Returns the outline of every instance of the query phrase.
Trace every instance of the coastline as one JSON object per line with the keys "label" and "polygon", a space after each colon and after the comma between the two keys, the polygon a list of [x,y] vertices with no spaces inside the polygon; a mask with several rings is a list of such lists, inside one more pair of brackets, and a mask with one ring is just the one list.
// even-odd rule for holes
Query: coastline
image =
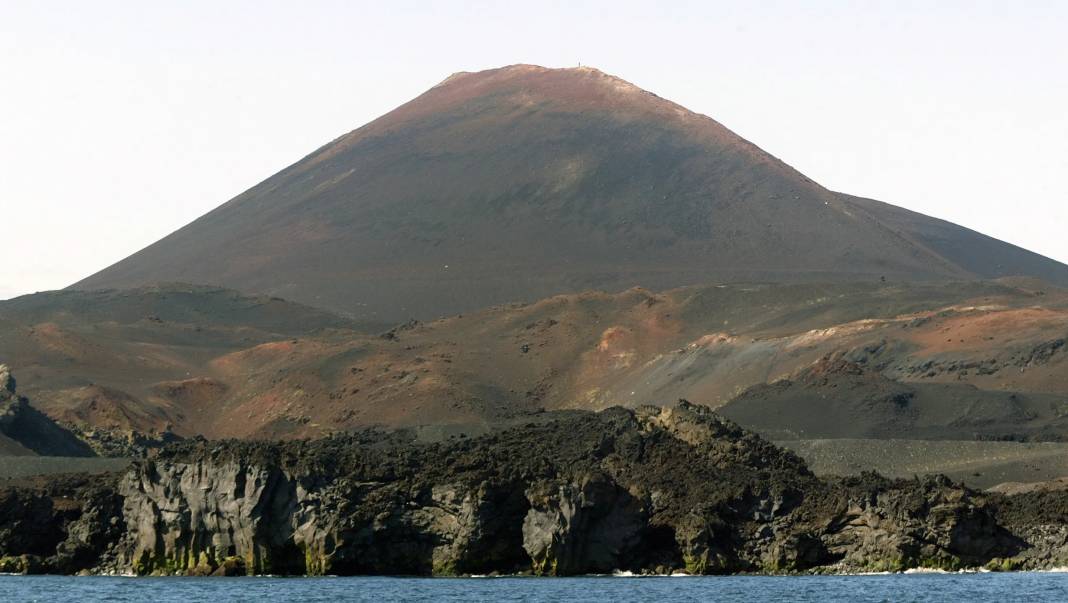
{"label": "coastline", "polygon": [[577,576],[588,575],[835,575],[974,571],[1053,570],[1068,566],[1067,492],[1057,491],[1007,494],[976,491],[943,477],[893,481],[872,473],[848,478],[817,478],[800,458],[700,406],[682,402],[675,406],[569,413],[551,421],[522,425],[491,435],[432,444],[418,443],[403,433],[370,431],[310,441],[266,442],[194,440],[170,445],[119,474],[54,476],[0,489],[0,570],[15,573],[163,576],[328,575],[488,576],[493,575]]}

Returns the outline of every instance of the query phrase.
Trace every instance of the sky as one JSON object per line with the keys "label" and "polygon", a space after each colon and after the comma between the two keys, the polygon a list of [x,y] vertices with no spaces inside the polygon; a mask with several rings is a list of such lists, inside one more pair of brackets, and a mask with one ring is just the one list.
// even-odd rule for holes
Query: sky
{"label": "sky", "polygon": [[526,62],[553,67],[591,65],[713,118],[831,189],[885,201],[952,221],[1068,263],[1068,2],[907,2],[758,2],[583,2],[359,2],[295,1],[69,2],[0,0],[0,228],[5,244],[0,260],[0,299],[43,290],[62,288],[152,243],[335,138],[415,97],[452,73]]}

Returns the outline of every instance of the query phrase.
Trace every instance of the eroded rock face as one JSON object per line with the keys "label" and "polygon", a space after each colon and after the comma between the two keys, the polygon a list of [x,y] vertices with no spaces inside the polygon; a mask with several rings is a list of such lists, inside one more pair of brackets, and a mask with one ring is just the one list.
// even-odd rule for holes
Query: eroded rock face
{"label": "eroded rock face", "polygon": [[[999,517],[1014,517],[1015,525],[1032,525],[992,503],[999,495],[983,495],[941,479],[891,481],[874,475],[838,480],[819,480],[796,457],[702,408],[684,403],[672,408],[613,409],[600,413],[573,412],[479,438],[432,445],[416,444],[404,434],[369,432],[310,442],[269,443],[189,441],[166,448],[155,458],[142,460],[109,491],[117,504],[110,516],[97,512],[107,505],[84,506],[75,519],[57,528],[47,519],[58,515],[50,506],[32,521],[50,535],[34,544],[39,559],[62,542],[83,542],[82,551],[105,551],[94,565],[99,570],[155,574],[396,574],[441,575],[526,572],[545,575],[567,575],[615,571],[701,573],[835,571],[1052,563],[1059,548],[1042,557],[1030,553],[1038,540],[1007,529]],[[0,551],[9,556],[30,552],[26,543],[16,541],[0,521]],[[1047,542],[1057,519],[1043,518]],[[116,526],[110,531],[88,527]]]}
{"label": "eroded rock face", "polygon": [[274,466],[249,464],[234,460],[186,462],[144,462],[118,486],[125,500],[124,511],[129,533],[124,561],[137,573],[213,573],[225,563],[238,564],[252,574],[449,574],[491,571],[502,563],[520,563],[516,550],[508,551],[508,543],[520,539],[519,526],[508,522],[526,510],[525,500],[514,491],[485,483],[474,485],[447,483],[419,485],[348,479],[323,479],[322,475]]}
{"label": "eroded rock face", "polygon": [[1025,543],[998,524],[993,510],[984,496],[953,484],[943,476],[911,483],[912,487],[886,488],[886,480],[872,474],[845,480],[846,488],[834,502],[835,507],[822,540],[829,554],[839,558],[848,566],[862,566],[881,571],[900,570],[916,566],[953,569],[983,565],[993,558],[1017,553],[1026,548]]}
{"label": "eroded rock face", "polygon": [[272,557],[273,534],[263,532],[273,511],[278,510],[293,515],[296,491],[276,472],[259,467],[250,467],[235,461],[220,463],[199,461],[186,464],[157,463],[141,465],[122,480],[119,490],[124,498],[123,512],[129,532],[130,554],[126,560],[136,572],[180,572],[211,573],[224,559],[240,557],[251,571],[257,573],[268,571],[267,563]]}
{"label": "eroded rock face", "polygon": [[606,573],[629,565],[643,542],[648,520],[647,502],[635,496],[605,475],[582,476],[576,483],[560,483],[556,481],[544,481],[533,484],[525,493],[531,507],[523,521],[523,548],[530,557],[533,572],[546,575],[566,575],[580,573]]}

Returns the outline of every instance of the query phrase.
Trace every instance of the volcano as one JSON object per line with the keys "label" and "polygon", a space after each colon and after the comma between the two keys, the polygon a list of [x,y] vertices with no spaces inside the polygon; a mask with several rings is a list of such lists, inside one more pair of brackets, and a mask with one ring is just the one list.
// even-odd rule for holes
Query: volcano
{"label": "volcano", "polygon": [[1026,275],[1068,285],[1068,266],[955,225],[882,203],[829,191],[713,120],[593,68],[556,69],[521,65],[454,75],[403,106],[339,138],[174,233],[73,286],[78,289],[126,288],[175,281],[221,286],[252,293],[275,295],[367,320],[386,322],[451,315],[506,302],[530,301],[561,293],[595,289],[618,291],[637,286],[660,289],[700,283],[875,280],[946,281]]}

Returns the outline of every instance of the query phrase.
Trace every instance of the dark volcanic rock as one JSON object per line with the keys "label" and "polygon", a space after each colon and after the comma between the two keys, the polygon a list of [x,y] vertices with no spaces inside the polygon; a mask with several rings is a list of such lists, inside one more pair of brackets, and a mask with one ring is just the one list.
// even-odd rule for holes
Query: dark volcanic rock
{"label": "dark volcanic rock", "polygon": [[1058,550],[1048,548],[1045,558],[1028,552],[1045,545],[1021,538],[999,523],[999,515],[1030,525],[1004,508],[1006,498],[974,492],[947,480],[893,481],[871,474],[839,481],[813,477],[800,459],[703,408],[683,402],[672,408],[611,409],[601,413],[571,412],[475,439],[460,438],[439,444],[418,444],[406,433],[363,432],[313,441],[280,443],[187,441],[167,447],[116,481],[71,494],[76,510],[65,515],[42,489],[10,488],[2,494],[16,513],[2,515],[0,550],[15,565],[20,555],[34,555],[35,565],[17,571],[72,571],[85,567],[88,553],[96,554],[96,570],[148,574],[388,574],[449,575],[492,572],[567,575],[615,571],[706,573],[895,570],[919,566],[945,568],[1024,562],[1023,554],[1052,564]]}
{"label": "dark volcanic rock", "polygon": [[180,441],[181,437],[168,430],[162,432],[144,433],[133,430],[126,430],[95,428],[87,428],[72,424],[66,424],[62,426],[86,444],[96,455],[103,457],[124,458],[133,458],[147,456],[153,451],[173,442]]}
{"label": "dark volcanic rock", "polygon": [[109,558],[125,529],[122,519],[122,497],[117,493],[116,475],[94,476],[70,475],[49,478],[43,481],[11,483],[0,486],[0,573],[73,573],[115,563]]}

